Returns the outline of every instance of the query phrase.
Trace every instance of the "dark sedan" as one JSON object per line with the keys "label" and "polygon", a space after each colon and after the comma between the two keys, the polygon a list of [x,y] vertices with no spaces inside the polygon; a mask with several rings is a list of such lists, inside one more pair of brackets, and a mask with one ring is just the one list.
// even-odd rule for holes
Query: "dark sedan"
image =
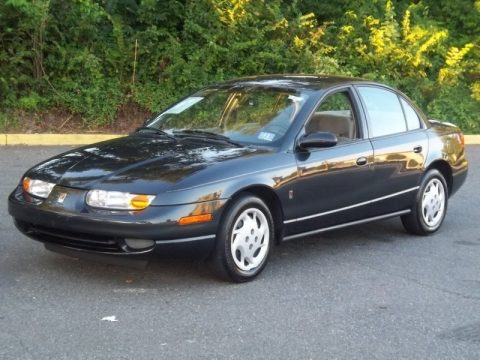
{"label": "dark sedan", "polygon": [[428,235],[438,230],[446,215],[448,199],[464,183],[467,173],[463,133],[454,125],[428,119],[405,95],[387,86],[359,79],[328,76],[283,75],[245,78],[207,87],[187,97],[145,122],[144,126],[129,136],[78,148],[44,161],[27,171],[9,198],[9,211],[20,231],[55,251],[113,259],[136,258],[174,246],[202,247],[209,253],[212,264],[221,275],[234,281],[246,281],[254,278],[264,269],[273,246],[280,242],[347,226],[399,215],[407,231],[420,235]]}

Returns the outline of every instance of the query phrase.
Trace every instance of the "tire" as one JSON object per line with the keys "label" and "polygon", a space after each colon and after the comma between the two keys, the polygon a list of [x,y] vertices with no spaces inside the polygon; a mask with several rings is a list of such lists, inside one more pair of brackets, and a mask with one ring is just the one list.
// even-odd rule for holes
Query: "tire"
{"label": "tire", "polygon": [[415,203],[412,208],[412,212],[401,217],[403,225],[408,232],[418,235],[429,235],[437,231],[441,226],[444,220],[447,211],[448,203],[448,188],[445,180],[443,176],[438,170],[432,169],[426,173],[421,183],[417,193]]}
{"label": "tire", "polygon": [[227,208],[220,224],[216,239],[216,244],[212,260],[215,271],[223,279],[235,282],[245,282],[253,279],[260,274],[266,265],[274,242],[274,222],[270,211],[266,204],[259,198],[249,194],[242,194]]}

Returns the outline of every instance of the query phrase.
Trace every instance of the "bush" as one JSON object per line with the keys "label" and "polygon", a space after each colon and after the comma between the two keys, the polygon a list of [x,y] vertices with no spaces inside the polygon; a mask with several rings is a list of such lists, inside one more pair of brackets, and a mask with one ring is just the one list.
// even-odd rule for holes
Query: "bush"
{"label": "bush", "polygon": [[459,126],[464,131],[468,133],[480,133],[480,102],[473,100],[470,96],[469,88],[463,85],[456,86],[448,86],[442,87],[433,101],[429,104],[427,109],[428,113],[432,118],[451,122]]}
{"label": "bush", "polygon": [[[158,1],[146,0],[78,0],[72,1],[50,0],[9,0],[0,2],[0,109],[3,114],[17,110],[32,112],[57,107],[81,115],[85,126],[93,127],[110,123],[121,104],[133,101],[150,111],[158,111],[195,89],[211,83],[246,75],[277,73],[326,73],[358,76],[381,81],[400,88],[433,116],[443,119],[450,117],[468,132],[478,131],[480,120],[477,116],[480,98],[480,48],[476,44],[480,43],[480,7],[467,0],[462,0],[454,6],[448,0],[430,1],[412,3],[387,0],[350,2],[342,0],[334,5],[311,0],[301,2],[280,0],[201,0],[195,1],[173,0]],[[449,21],[452,10],[456,15],[454,21]]]}

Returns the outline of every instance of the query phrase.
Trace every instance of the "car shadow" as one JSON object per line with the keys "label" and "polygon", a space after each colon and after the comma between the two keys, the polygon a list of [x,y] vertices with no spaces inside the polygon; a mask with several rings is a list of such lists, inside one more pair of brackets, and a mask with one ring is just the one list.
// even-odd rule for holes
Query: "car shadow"
{"label": "car shadow", "polygon": [[[399,241],[407,240],[412,237],[403,229],[400,219],[388,219],[380,221],[338,229],[312,236],[284,242],[277,247],[272,255],[271,262],[275,265],[282,262],[288,261],[289,264],[299,261],[307,261],[313,258],[317,260],[324,254],[332,255],[333,254],[351,253],[357,251],[362,248],[378,248],[380,244],[392,244]],[[288,260],[284,259],[288,254]]]}
{"label": "car shadow", "polygon": [[[45,271],[59,273],[68,278],[72,277],[79,281],[95,282],[116,289],[148,289],[173,286],[177,288],[184,286],[188,287],[228,285],[230,283],[217,279],[214,275],[207,261],[190,257],[182,257],[181,253],[170,256],[152,257],[145,269],[138,269],[101,263],[83,259],[77,259],[49,252],[48,255],[42,257],[37,260]],[[324,257],[340,256],[345,253],[363,252],[367,248],[377,249],[382,244],[387,244],[405,240],[412,237],[404,231],[399,219],[389,219],[381,221],[328,232],[312,237],[289,241],[275,247],[266,270],[261,278],[274,278],[276,274],[286,267],[291,271],[301,272],[305,265],[310,261],[321,262]]]}

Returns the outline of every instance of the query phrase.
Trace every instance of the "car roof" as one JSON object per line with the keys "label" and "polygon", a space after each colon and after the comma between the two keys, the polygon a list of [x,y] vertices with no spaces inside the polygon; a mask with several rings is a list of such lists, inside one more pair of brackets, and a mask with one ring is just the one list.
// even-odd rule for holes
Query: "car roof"
{"label": "car roof", "polygon": [[260,86],[265,86],[279,88],[303,89],[318,90],[323,90],[335,86],[356,83],[366,83],[375,84],[374,82],[359,78],[341,76],[327,75],[316,75],[294,74],[284,74],[280,75],[265,75],[244,77],[228,81],[216,85],[233,86],[249,86],[253,85]]}

